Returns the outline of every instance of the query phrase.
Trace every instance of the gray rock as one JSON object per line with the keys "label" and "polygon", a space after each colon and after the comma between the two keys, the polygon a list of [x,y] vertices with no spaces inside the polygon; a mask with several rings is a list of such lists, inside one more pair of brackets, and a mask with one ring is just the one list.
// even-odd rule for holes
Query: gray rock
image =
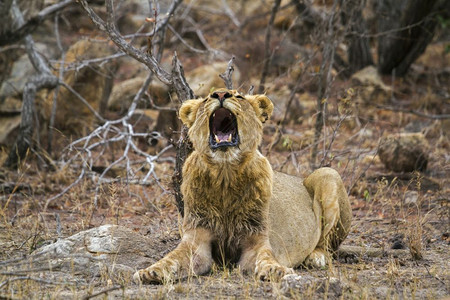
{"label": "gray rock", "polygon": [[316,278],[310,275],[289,274],[283,277],[280,290],[284,295],[288,297],[292,297],[296,298],[300,296],[302,297],[310,295],[310,296],[319,294],[323,294],[332,299],[339,298],[342,294],[344,288],[348,288],[339,279],[332,277],[328,278]]}
{"label": "gray rock", "polygon": [[404,201],[405,205],[416,205],[419,195],[420,194],[416,191],[406,191],[404,195]]}
{"label": "gray rock", "polygon": [[428,155],[429,145],[422,133],[401,133],[399,134],[393,134],[385,137],[381,140],[380,145],[379,152],[378,152],[381,162],[383,162],[386,168],[395,172],[411,172],[415,170],[423,171],[426,170],[428,161]]}
{"label": "gray rock", "polygon": [[40,248],[33,253],[33,257],[40,257],[33,264],[40,265],[50,266],[54,269],[63,272],[72,272],[88,276],[95,276],[105,272],[124,278],[131,278],[132,273],[139,267],[143,265],[150,265],[155,260],[147,258],[155,255],[152,245],[151,240],[125,227],[114,225],[104,225],[99,227],[86,230],[64,239],[61,239],[52,244]]}
{"label": "gray rock", "polygon": [[[29,60],[28,55],[24,53],[18,60],[14,62],[10,74],[5,81],[1,84],[0,89],[0,98],[15,96],[21,95],[26,83],[32,75],[36,73],[34,68]],[[47,55],[55,53],[49,47],[44,44],[40,43],[36,43],[36,48],[39,53],[44,53]],[[48,58],[52,57],[50,55]]]}

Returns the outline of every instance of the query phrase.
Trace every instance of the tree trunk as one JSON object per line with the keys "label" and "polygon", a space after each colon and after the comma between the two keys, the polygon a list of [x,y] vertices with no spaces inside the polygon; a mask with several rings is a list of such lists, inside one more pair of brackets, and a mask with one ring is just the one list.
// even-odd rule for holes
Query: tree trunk
{"label": "tree trunk", "polygon": [[367,35],[367,28],[366,23],[362,15],[362,11],[366,1],[347,0],[342,3],[343,6],[341,16],[343,24],[347,26],[347,31],[350,32],[347,36],[348,48],[347,55],[348,53],[348,63],[350,74],[351,74],[369,65],[373,65],[373,61],[370,49],[369,38]]}
{"label": "tree trunk", "polygon": [[433,38],[436,25],[436,13],[441,9],[448,5],[447,0],[431,0],[427,1],[419,0],[400,0],[396,1],[386,0],[382,0],[378,2],[377,13],[379,17],[378,24],[378,32],[380,35],[378,39],[378,68],[380,73],[385,74],[391,74],[394,72],[396,76],[401,76],[405,75],[410,66],[424,51]]}
{"label": "tree trunk", "polygon": [[43,88],[54,88],[58,82],[58,78],[54,76],[50,76],[45,74],[34,76],[30,81],[28,81],[24,89],[23,95],[22,118],[20,126],[19,135],[9,154],[7,159],[4,164],[5,167],[11,168],[15,168],[25,156],[31,146],[32,142],[34,125],[33,119],[34,115],[34,103],[36,92]]}

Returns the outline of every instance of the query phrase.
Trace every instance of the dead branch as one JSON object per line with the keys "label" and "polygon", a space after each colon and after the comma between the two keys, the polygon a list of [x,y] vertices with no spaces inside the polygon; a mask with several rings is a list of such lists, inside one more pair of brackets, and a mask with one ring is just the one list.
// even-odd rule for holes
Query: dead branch
{"label": "dead branch", "polygon": [[231,90],[233,88],[232,75],[233,71],[234,73],[234,68],[233,63],[234,65],[235,56],[232,56],[232,57],[228,63],[227,68],[224,73],[222,73],[218,76],[224,81],[226,88]]}
{"label": "dead branch", "polygon": [[437,114],[439,115],[432,114],[428,114],[415,110],[410,109],[406,109],[399,107],[395,107],[379,105],[376,105],[377,108],[383,110],[387,110],[395,112],[399,112],[412,114],[425,118],[439,120],[450,119],[450,114]]}
{"label": "dead branch", "polygon": [[[199,26],[198,25],[192,17],[186,16],[183,20],[191,24],[194,28],[193,33],[195,33],[205,49],[210,52],[213,56],[224,57],[228,57],[229,55],[223,51],[221,50],[216,49],[210,46],[203,34],[203,32],[198,28]],[[201,52],[198,52],[203,50],[196,49],[181,40],[183,44],[184,44],[192,51],[200,53]],[[169,30],[171,27],[170,25]],[[173,33],[176,35],[178,34]]]}
{"label": "dead branch", "polygon": [[[23,159],[31,146],[33,134],[34,103],[36,92],[43,88],[54,88],[58,82],[58,78],[52,74],[49,67],[43,58],[36,51],[32,37],[29,34],[25,36],[25,45],[28,56],[33,66],[39,73],[31,78],[26,84],[23,93],[22,119],[20,126],[19,134],[4,164],[5,167],[14,168],[18,165],[19,161]],[[18,26],[22,26],[24,23],[23,15],[18,6],[15,0],[13,0],[11,10],[13,18]]]}
{"label": "dead branch", "polygon": [[156,61],[159,63],[161,59],[164,47],[165,36],[169,23],[170,18],[174,13],[177,7],[181,4],[182,0],[174,0],[169,8],[166,16],[162,22],[158,22],[156,8],[155,11],[155,27],[153,32],[149,39],[156,35],[157,37],[156,42],[153,42],[154,49],[147,49],[153,52],[149,53],[156,53]]}
{"label": "dead branch", "polygon": [[157,77],[160,81],[170,86],[172,85],[172,81],[171,74],[166,71],[160,66],[155,58],[140,50],[128,43],[126,41],[119,33],[115,26],[112,0],[106,0],[105,2],[107,10],[107,23],[97,15],[88,4],[86,0],[79,0],[79,2],[90,18],[93,22],[102,32],[106,32],[109,38],[125,53],[147,66]]}
{"label": "dead branch", "polygon": [[[78,184],[85,176],[91,174],[95,184],[94,208],[97,207],[100,189],[102,184],[112,181],[105,178],[106,174],[115,167],[123,166],[125,172],[125,180],[127,184],[136,182],[145,185],[155,182],[159,184],[155,171],[154,162],[159,159],[164,152],[168,150],[171,146],[165,148],[157,155],[150,155],[140,150],[134,141],[134,137],[149,137],[152,133],[135,133],[133,127],[129,122],[135,111],[139,102],[147,90],[154,74],[158,77],[161,81],[174,87],[180,101],[193,98],[194,94],[185,80],[183,69],[175,52],[173,60],[173,69],[170,75],[158,65],[162,55],[165,31],[168,25],[169,17],[164,19],[163,26],[157,23],[152,35],[158,34],[157,49],[146,53],[139,50],[127,42],[118,32],[115,26],[114,14],[112,1],[106,1],[107,16],[105,21],[95,14],[85,1],[79,1],[92,20],[101,30],[105,31],[111,39],[122,51],[147,65],[153,73],[150,73],[134,98],[125,116],[117,120],[105,120],[92,109],[90,110],[104,123],[88,135],[73,142],[67,148],[68,154],[76,153],[63,163],[63,167],[80,160],[81,172],[77,180],[57,195],[47,200],[44,211],[51,202],[64,194],[71,188]],[[99,177],[93,174],[94,165],[112,143],[124,143],[125,147],[120,157],[103,169]],[[138,168],[133,168],[134,163],[129,155],[133,152],[144,159],[145,163]],[[172,4],[167,16],[171,16],[181,1],[176,0]],[[138,172],[142,171],[145,165],[149,165],[143,179],[136,179]],[[70,90],[83,102],[82,98],[68,86],[63,84],[64,87]],[[155,56],[148,55],[153,52]],[[62,157],[63,161],[66,154]]]}
{"label": "dead branch", "polygon": [[[18,276],[20,277],[16,277],[10,278],[0,283],[0,288],[1,288],[10,283],[16,281],[23,280],[27,280],[34,281],[40,283],[52,285],[57,285],[62,283],[60,282],[51,281],[49,280],[45,280],[37,277],[29,276]],[[64,284],[69,285],[74,285],[74,283],[63,282]]]}
{"label": "dead branch", "polygon": [[[74,0],[64,0],[64,1],[51,5],[47,7],[40,11],[37,15],[30,18],[26,23],[24,22],[21,23],[18,28],[4,32],[0,37],[0,46],[4,46],[10,44],[18,42],[26,36],[30,34],[49,16],[63,9],[69,5],[75,2]],[[11,0],[11,7],[13,7],[12,2],[16,2]],[[7,8],[8,4],[4,7]]]}
{"label": "dead branch", "polygon": [[259,89],[259,93],[263,93],[265,88],[265,81],[268,74],[272,55],[271,56],[270,44],[271,34],[275,17],[279,9],[281,0],[275,0],[273,5],[272,8],[271,14],[268,25],[266,30],[265,43],[265,49],[264,64],[260,81]]}
{"label": "dead branch", "polygon": [[359,246],[341,245],[337,251],[337,255],[340,257],[349,257],[353,256],[358,257],[362,257],[364,256],[373,258],[376,257],[390,256],[397,257],[409,257],[409,251],[402,249],[390,249],[386,250],[382,248],[362,247]]}
{"label": "dead branch", "polygon": [[204,54],[208,52],[208,50],[203,50],[195,48],[192,46],[186,41],[182,37],[170,24],[169,26],[168,26],[171,31],[178,40],[182,42],[182,44],[186,46],[187,48],[193,52],[197,53]]}
{"label": "dead branch", "polygon": [[241,23],[240,22],[232,10],[229,6],[226,0],[222,0],[222,5],[225,11],[225,13],[230,19],[237,27],[240,27]]}
{"label": "dead branch", "polygon": [[184,102],[185,100],[192,99],[195,97],[193,92],[186,80],[184,74],[184,70],[179,60],[176,52],[175,52],[173,57],[172,64],[172,75],[173,85],[174,87],[180,103]]}
{"label": "dead branch", "polygon": [[[322,130],[324,126],[325,119],[324,115],[326,110],[331,84],[331,74],[336,46],[336,37],[334,31],[334,25],[333,23],[337,13],[337,4],[338,0],[334,0],[332,10],[327,23],[327,33],[325,37],[325,43],[322,50],[322,61],[319,73],[319,88],[317,100],[317,109],[318,111],[315,124],[314,142],[311,157],[311,164],[314,169],[316,168],[316,162],[318,146]],[[324,146],[325,148],[325,141]]]}
{"label": "dead branch", "polygon": [[83,300],[87,300],[104,294],[108,294],[110,292],[116,290],[121,289],[124,287],[122,286],[115,286],[108,288],[92,294],[87,295],[82,298]]}

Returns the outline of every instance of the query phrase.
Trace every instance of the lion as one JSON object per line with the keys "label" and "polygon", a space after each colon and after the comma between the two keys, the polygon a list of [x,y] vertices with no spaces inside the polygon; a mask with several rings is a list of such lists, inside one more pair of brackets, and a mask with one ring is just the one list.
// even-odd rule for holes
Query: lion
{"label": "lion", "polygon": [[139,283],[167,283],[191,275],[201,275],[210,271],[213,263],[229,266],[236,266],[247,272],[253,272],[258,279],[266,281],[278,281],[285,275],[293,273],[293,268],[301,266],[324,268],[330,259],[330,251],[336,250],[350,230],[351,210],[346,191],[338,173],[330,168],[321,168],[313,172],[303,181],[297,177],[273,171],[268,161],[258,149],[262,139],[263,124],[272,114],[273,104],[266,95],[242,95],[235,90],[218,89],[205,98],[185,101],[179,111],[180,120],[189,128],[188,134],[194,149],[184,163],[181,189],[184,201],[184,215],[182,225],[182,239],[178,246],[163,258],[149,267],[136,272],[133,278]]}

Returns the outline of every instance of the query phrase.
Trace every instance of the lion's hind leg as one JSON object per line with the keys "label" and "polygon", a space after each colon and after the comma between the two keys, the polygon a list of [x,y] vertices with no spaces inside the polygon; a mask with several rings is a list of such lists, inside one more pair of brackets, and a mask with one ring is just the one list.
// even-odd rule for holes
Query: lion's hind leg
{"label": "lion's hind leg", "polygon": [[348,203],[347,194],[340,176],[334,169],[328,168],[320,168],[308,176],[304,181],[304,185],[313,199],[313,201],[320,203],[321,212],[317,212],[321,217],[321,235],[318,243],[314,251],[309,255],[305,261],[305,265],[312,267],[316,267],[321,268],[325,267],[330,259],[329,250],[335,249],[343,239],[338,236],[338,228],[341,228],[340,219],[342,214],[341,209],[345,209],[345,215],[348,215],[347,206],[341,207],[344,202]]}

